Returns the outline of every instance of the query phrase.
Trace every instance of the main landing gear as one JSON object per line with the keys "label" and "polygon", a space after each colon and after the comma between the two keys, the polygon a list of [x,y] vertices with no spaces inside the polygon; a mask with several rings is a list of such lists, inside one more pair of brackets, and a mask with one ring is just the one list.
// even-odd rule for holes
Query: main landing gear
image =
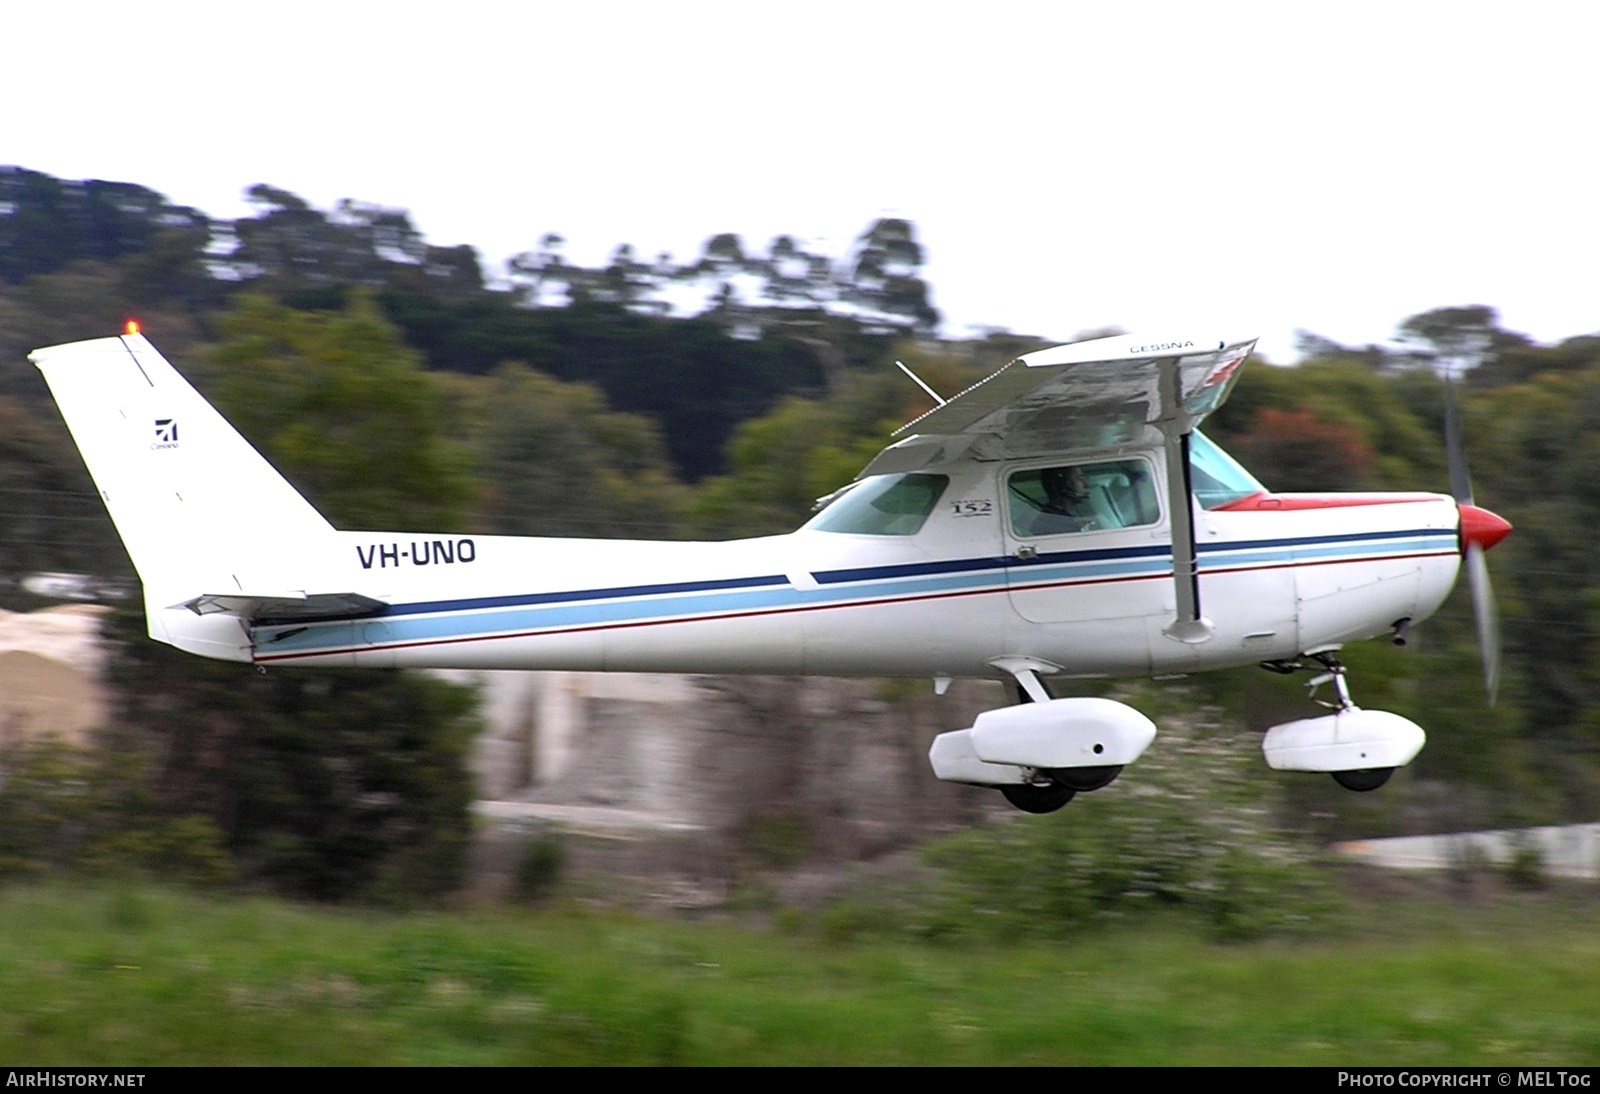
{"label": "main landing gear", "polygon": [[1106,765],[1094,767],[1050,769],[1034,769],[1032,783],[1013,785],[1001,785],[999,789],[1008,802],[1021,811],[1038,814],[1054,812],[1067,804],[1080,792],[1091,792],[1102,788],[1114,781],[1123,769],[1123,765]]}
{"label": "main landing gear", "polygon": [[1156,726],[1146,717],[1127,705],[1099,697],[1052,698],[1039,675],[1059,671],[1059,667],[1030,658],[1003,658],[992,664],[1013,678],[1008,684],[1014,704],[979,714],[972,727],[938,735],[929,753],[935,776],[945,780],[994,787],[1018,810],[1038,814],[1058,811],[1080,793],[1094,791],[1112,783],[1127,764],[1137,759],[1155,738]]}
{"label": "main landing gear", "polygon": [[1368,792],[1379,788],[1386,784],[1394,772],[1394,767],[1384,767],[1331,772],[1333,779],[1345,789],[1357,792]]}
{"label": "main landing gear", "polygon": [[[1268,766],[1278,770],[1319,771],[1329,773],[1343,788],[1361,793],[1378,789],[1388,781],[1396,767],[1409,763],[1421,751],[1426,736],[1418,725],[1390,712],[1362,710],[1350,700],[1345,668],[1332,651],[1316,651],[1297,659],[1261,662],[1263,669],[1288,675],[1303,669],[1316,673],[1308,683],[1311,700],[1335,712],[1330,715],[1271,727],[1262,743]],[[1317,698],[1317,689],[1330,682],[1334,687],[1334,701]]]}
{"label": "main landing gear", "polygon": [[[1061,809],[1079,793],[1101,789],[1115,780],[1123,769],[1122,763],[1086,767],[1034,768],[1030,783],[999,786],[1002,795],[1015,809],[1034,814],[1047,814]],[[1031,668],[1014,669],[1015,681],[1008,689],[1018,704],[1054,701],[1044,680]]]}
{"label": "main landing gear", "polygon": [[[1086,766],[1022,768],[1022,773],[1028,782],[998,786],[1003,796],[1015,809],[1034,814],[1047,814],[1061,809],[1078,794],[1101,789],[1116,779],[1126,765],[1118,763]],[[1043,679],[1032,667],[1008,666],[1015,679],[1007,687],[1016,705],[1035,703],[1056,703]],[[1098,757],[1105,753],[1105,745],[1097,741],[1089,746],[1087,752]]]}
{"label": "main landing gear", "polygon": [[1048,814],[1061,809],[1076,796],[1077,790],[1053,781],[1047,781],[1037,784],[1004,785],[998,788],[1009,803],[1021,811],[1033,814]]}

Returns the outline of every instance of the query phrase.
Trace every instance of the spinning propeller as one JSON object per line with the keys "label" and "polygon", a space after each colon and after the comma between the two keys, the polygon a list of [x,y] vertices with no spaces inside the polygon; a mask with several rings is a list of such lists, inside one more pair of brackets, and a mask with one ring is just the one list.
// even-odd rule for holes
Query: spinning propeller
{"label": "spinning propeller", "polygon": [[1511,524],[1497,515],[1475,505],[1465,454],[1454,382],[1447,374],[1445,417],[1447,456],[1452,494],[1458,505],[1461,520],[1460,533],[1461,547],[1474,606],[1478,645],[1490,704],[1494,704],[1498,689],[1500,665],[1500,632],[1498,615],[1484,553],[1512,531]]}

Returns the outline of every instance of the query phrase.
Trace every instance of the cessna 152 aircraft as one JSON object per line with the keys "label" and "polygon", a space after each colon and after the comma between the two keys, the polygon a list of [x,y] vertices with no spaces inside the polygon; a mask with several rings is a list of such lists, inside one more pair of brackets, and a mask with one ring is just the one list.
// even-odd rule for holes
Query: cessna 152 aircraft
{"label": "cessna 152 aircraft", "polygon": [[1132,707],[1104,698],[1052,698],[1051,677],[1165,676],[1255,662],[1284,673],[1306,668],[1333,687],[1332,713],[1271,728],[1262,747],[1274,769],[1328,772],[1350,789],[1373,790],[1422,749],[1424,731],[1399,715],[1354,706],[1336,652],[1342,643],[1387,634],[1398,640],[1442,604],[1465,557],[1474,585],[1492,689],[1494,636],[1484,554],[1511,526],[1472,504],[1456,440],[1451,446],[1456,498],[1427,493],[1272,495],[1197,428],[1234,385],[1254,341],[1109,337],[1030,352],[917,419],[805,525],[789,535],[706,543],[495,537],[435,532],[337,531],[131,327],[128,334],[33,352],[142,580],[150,636],[199,655],[269,665],[345,665],[932,677],[941,692],[953,677],[1003,679],[1016,702],[936,739],[929,757],[938,778],[996,787],[1019,809],[1045,813],[1108,783],[1151,744],[1157,728]]}

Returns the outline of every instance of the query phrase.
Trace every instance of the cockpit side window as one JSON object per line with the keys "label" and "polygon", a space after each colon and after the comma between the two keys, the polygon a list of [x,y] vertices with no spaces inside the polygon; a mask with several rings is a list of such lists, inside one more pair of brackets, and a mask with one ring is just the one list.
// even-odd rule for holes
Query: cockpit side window
{"label": "cockpit side window", "polygon": [[1008,486],[1011,528],[1014,535],[1025,538],[1075,532],[1116,529],[1155,524],[1160,520],[1160,509],[1149,463],[1138,458],[1112,461],[1041,468],[1016,472],[1009,477]]}
{"label": "cockpit side window", "polygon": [[809,530],[840,533],[907,536],[916,534],[922,527],[949,483],[949,477],[941,474],[911,473],[876,477],[863,481],[843,494],[804,526]]}

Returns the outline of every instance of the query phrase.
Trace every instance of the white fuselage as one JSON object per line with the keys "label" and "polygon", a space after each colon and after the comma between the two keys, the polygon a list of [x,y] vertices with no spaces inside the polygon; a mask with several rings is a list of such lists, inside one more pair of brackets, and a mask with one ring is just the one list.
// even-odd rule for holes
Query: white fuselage
{"label": "white fuselage", "polygon": [[946,469],[951,483],[915,535],[865,535],[804,529],[788,535],[715,543],[550,539],[340,531],[322,576],[390,605],[380,614],[357,620],[260,624],[250,632],[250,657],[259,663],[689,672],[994,677],[998,658],[1028,658],[1075,676],[1164,675],[1274,659],[1388,632],[1398,621],[1430,616],[1450,591],[1459,563],[1457,507],[1441,494],[1397,494],[1304,508],[1195,511],[1201,610],[1213,629],[1208,640],[1187,644],[1165,635],[1176,611],[1168,513],[1141,527],[1024,537],[1007,517],[1006,477],[1028,461],[971,461]]}

